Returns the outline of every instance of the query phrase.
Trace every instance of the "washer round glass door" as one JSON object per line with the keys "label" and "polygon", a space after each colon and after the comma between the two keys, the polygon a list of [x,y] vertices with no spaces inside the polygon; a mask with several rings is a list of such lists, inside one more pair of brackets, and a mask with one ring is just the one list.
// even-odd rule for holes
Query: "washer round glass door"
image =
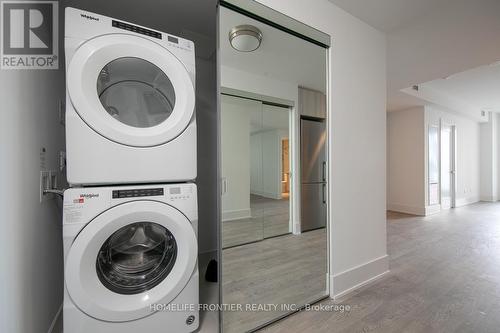
{"label": "washer round glass door", "polygon": [[170,52],[159,44],[142,37],[122,34],[112,34],[98,37],[83,43],[75,52],[68,67],[67,85],[70,99],[76,111],[85,123],[95,131],[108,139],[121,144],[138,147],[149,147],[163,144],[177,137],[188,125],[194,113],[195,95],[193,83],[185,66]]}
{"label": "washer round glass door", "polygon": [[96,265],[97,274],[101,282],[111,291],[121,294],[137,294],[151,289],[160,283],[170,272],[175,264],[177,253],[177,246],[175,238],[169,230],[158,224],[150,222],[138,222],[124,226],[114,233],[105,241],[98,254]]}
{"label": "washer round glass door", "polygon": [[99,215],[80,232],[74,241],[66,259],[65,280],[67,289],[76,306],[88,315],[101,320],[117,322],[134,320],[151,315],[151,304],[168,304],[178,295],[189,281],[195,268],[197,257],[197,240],[190,222],[185,216],[176,209],[166,204],[153,201],[133,201],[116,206]]}

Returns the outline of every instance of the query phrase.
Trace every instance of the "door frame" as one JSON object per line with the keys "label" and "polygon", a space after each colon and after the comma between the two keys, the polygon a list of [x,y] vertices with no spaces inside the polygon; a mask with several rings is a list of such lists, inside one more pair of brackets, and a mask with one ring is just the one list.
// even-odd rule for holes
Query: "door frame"
{"label": "door frame", "polygon": [[[432,207],[436,207],[437,211],[441,211],[441,129],[439,124],[428,124],[426,132],[426,188],[426,192],[427,196],[426,201],[426,209]],[[431,143],[430,140],[430,136],[431,128],[436,129],[437,133],[437,164],[438,174],[437,181],[438,189],[437,198],[437,202],[432,204],[430,200],[431,194],[431,185],[436,183],[431,183],[430,174],[431,165],[430,163],[431,159],[430,154],[430,147]]]}
{"label": "door frame", "polygon": [[440,129],[439,139],[440,145],[439,153],[440,157],[439,165],[440,169],[440,188],[439,190],[441,210],[449,208],[444,208],[443,203],[443,188],[442,184],[443,166],[443,153],[442,149],[443,149],[442,143],[443,139],[443,132],[445,128],[450,128],[450,173],[451,171],[450,180],[450,208],[456,208],[457,168],[456,152],[457,150],[457,141],[456,126],[454,123],[448,122],[441,120]]}
{"label": "door frame", "polygon": [[452,173],[451,182],[452,180],[451,193],[451,208],[456,208],[457,186],[457,130],[456,125],[452,125],[451,129],[452,129],[451,135],[452,145],[451,153],[452,155],[451,161],[452,165],[451,164]]}

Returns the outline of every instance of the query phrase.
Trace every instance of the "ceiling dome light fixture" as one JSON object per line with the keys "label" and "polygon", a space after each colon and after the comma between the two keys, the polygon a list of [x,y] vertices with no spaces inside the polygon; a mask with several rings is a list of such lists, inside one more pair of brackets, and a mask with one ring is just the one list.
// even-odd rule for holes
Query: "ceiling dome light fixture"
{"label": "ceiling dome light fixture", "polygon": [[232,47],[236,50],[242,52],[250,52],[254,51],[260,47],[262,40],[263,35],[261,31],[257,27],[250,25],[240,25],[233,28],[229,33],[229,41]]}

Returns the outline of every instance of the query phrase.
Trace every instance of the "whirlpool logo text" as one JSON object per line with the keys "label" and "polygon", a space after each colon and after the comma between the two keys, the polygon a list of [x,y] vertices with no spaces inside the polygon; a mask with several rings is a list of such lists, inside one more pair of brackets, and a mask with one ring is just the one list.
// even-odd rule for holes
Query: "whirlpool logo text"
{"label": "whirlpool logo text", "polygon": [[80,198],[83,198],[90,199],[99,197],[99,194],[91,193],[87,194],[87,193],[85,194],[80,194]]}

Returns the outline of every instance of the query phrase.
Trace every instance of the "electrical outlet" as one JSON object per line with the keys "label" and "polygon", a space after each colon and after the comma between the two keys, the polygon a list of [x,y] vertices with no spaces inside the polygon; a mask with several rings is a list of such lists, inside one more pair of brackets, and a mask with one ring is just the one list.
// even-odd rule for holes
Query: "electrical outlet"
{"label": "electrical outlet", "polygon": [[40,171],[40,203],[41,203],[48,199],[46,195],[45,196],[44,191],[50,189],[51,186],[50,181],[50,175],[49,171]]}

